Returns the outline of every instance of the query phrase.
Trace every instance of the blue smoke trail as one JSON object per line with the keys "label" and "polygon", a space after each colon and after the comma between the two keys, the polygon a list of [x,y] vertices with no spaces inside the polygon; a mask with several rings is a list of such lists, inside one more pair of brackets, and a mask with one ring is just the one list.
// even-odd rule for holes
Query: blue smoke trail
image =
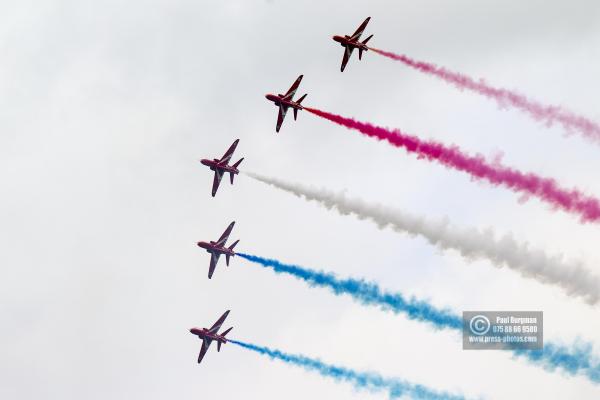
{"label": "blue smoke trail", "polygon": [[516,356],[525,358],[547,370],[552,371],[561,368],[570,375],[574,375],[582,373],[593,382],[600,383],[600,363],[597,361],[592,361],[592,354],[593,352],[591,343],[578,343],[570,347],[546,342],[542,350],[514,350]]}
{"label": "blue smoke trail", "polygon": [[[406,314],[408,318],[430,323],[437,328],[447,328],[462,331],[462,318],[446,310],[439,310],[426,302],[412,298],[408,301],[400,293],[391,293],[383,291],[376,283],[352,278],[340,279],[335,274],[312,270],[300,266],[282,263],[276,260],[237,252],[236,255],[267,268],[271,268],[275,273],[285,273],[305,281],[311,286],[316,286],[328,288],[336,294],[348,294],[365,305],[378,305],[383,309]],[[600,383],[600,363],[592,360],[592,344],[586,343],[569,347],[552,343],[545,342],[543,350],[515,350],[514,354],[518,357],[525,358],[549,371],[553,371],[560,368],[570,375],[583,374],[593,382]]]}
{"label": "blue smoke trail", "polygon": [[446,310],[439,310],[425,302],[412,298],[407,300],[400,294],[382,291],[377,284],[356,279],[339,279],[334,274],[306,269],[299,266],[280,263],[279,261],[241,253],[235,253],[239,256],[253,262],[272,269],[277,273],[286,273],[304,280],[311,286],[327,287],[337,295],[342,294],[348,294],[366,305],[378,305],[382,308],[396,313],[405,312],[409,318],[432,323],[437,328],[447,328],[458,329],[462,328],[462,319]]}
{"label": "blue smoke trail", "polygon": [[315,371],[323,376],[332,378],[337,381],[342,381],[351,383],[358,389],[364,389],[372,392],[381,391],[387,391],[390,398],[395,398],[404,395],[408,395],[420,399],[443,400],[463,400],[466,398],[461,395],[454,395],[443,392],[436,392],[421,385],[409,383],[399,379],[393,378],[386,378],[374,372],[362,372],[325,363],[319,360],[296,354],[289,354],[278,350],[234,340],[228,341],[242,347],[281,361],[301,367],[309,371]]}

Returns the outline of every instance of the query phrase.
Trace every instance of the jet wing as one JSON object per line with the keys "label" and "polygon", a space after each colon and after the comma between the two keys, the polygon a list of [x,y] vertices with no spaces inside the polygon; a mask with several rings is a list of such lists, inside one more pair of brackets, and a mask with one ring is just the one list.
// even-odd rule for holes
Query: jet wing
{"label": "jet wing", "polygon": [[216,243],[216,245],[220,246],[224,246],[232,230],[235,223],[235,221],[229,225],[225,231],[221,236]]}
{"label": "jet wing", "polygon": [[211,279],[215,269],[220,256],[220,254],[218,253],[211,253],[211,257],[209,269],[208,274],[208,278]]}
{"label": "jet wing", "polygon": [[300,75],[286,93],[283,98],[287,100],[291,100],[295,94],[303,77],[303,75]]}
{"label": "jet wing", "polygon": [[239,141],[239,139],[236,139],[223,156],[219,161],[219,163],[221,163],[228,164],[236,148]]}
{"label": "jet wing", "polygon": [[370,19],[370,17],[369,17],[364,20],[364,21],[358,28],[350,38],[350,40],[356,41],[360,39],[360,37],[364,31]]}
{"label": "jet wing", "polygon": [[217,334],[222,325],[227,317],[230,311],[231,310],[227,310],[213,325],[209,330],[209,332],[213,334]]}
{"label": "jet wing", "polygon": [[345,46],[345,49],[341,66],[341,71],[343,72],[347,64],[354,49],[354,48],[349,46]]}
{"label": "jet wing", "polygon": [[221,179],[224,173],[224,171],[217,168],[216,167],[213,182],[212,190],[212,194],[213,198],[215,196],[220,184]]}
{"label": "jet wing", "polygon": [[280,105],[279,108],[278,118],[276,128],[276,132],[279,132],[281,126],[285,118],[286,114],[288,110],[288,107],[283,105]]}
{"label": "jet wing", "polygon": [[212,340],[207,338],[203,338],[203,342],[202,345],[198,358],[198,362],[199,364],[202,360],[208,349],[209,348],[212,341]]}

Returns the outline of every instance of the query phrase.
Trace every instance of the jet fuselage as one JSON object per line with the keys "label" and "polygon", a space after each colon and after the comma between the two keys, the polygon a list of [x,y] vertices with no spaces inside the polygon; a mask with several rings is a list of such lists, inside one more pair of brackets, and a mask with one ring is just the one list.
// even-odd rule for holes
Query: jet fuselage
{"label": "jet fuselage", "polygon": [[225,343],[227,342],[227,339],[221,335],[217,334],[210,333],[209,329],[203,328],[199,328],[195,327],[190,329],[190,332],[195,335],[202,339],[206,338],[212,340],[214,340],[218,342]]}
{"label": "jet fuselage", "polygon": [[199,162],[204,165],[209,167],[210,169],[214,171],[217,169],[227,172],[231,172],[235,174],[239,174],[239,170],[231,165],[227,165],[227,164],[224,165],[220,163],[220,160],[216,159],[211,160],[207,159],[203,159]]}
{"label": "jet fuselage", "polygon": [[290,100],[283,99],[283,95],[278,95],[268,94],[264,97],[270,101],[275,103],[276,107],[282,105],[300,110],[303,110],[303,106],[294,101]]}
{"label": "jet fuselage", "polygon": [[234,251],[227,248],[223,246],[220,246],[216,245],[214,241],[207,242],[201,241],[196,244],[200,247],[206,249],[206,251],[210,253],[229,254],[230,256],[234,256],[235,255]]}
{"label": "jet fuselage", "polygon": [[347,46],[359,49],[368,50],[368,46],[358,41],[351,40],[349,37],[336,35],[334,37],[333,35],[333,40],[339,43],[342,47],[347,47]]}

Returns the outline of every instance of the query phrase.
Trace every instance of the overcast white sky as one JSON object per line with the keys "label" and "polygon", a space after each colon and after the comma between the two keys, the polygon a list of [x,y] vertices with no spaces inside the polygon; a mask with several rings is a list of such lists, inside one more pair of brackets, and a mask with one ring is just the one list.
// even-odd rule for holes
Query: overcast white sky
{"label": "overcast white sky", "polygon": [[353,368],[373,370],[429,386],[492,399],[600,399],[600,387],[585,380],[547,372],[498,351],[463,351],[458,336],[338,297],[236,259],[228,269],[220,264],[211,282],[206,277],[209,258],[194,242],[217,238],[230,221],[237,220],[232,239],[241,239],[238,250],[378,281],[386,288],[412,294],[453,309],[544,310],[545,339],[570,343],[578,337],[594,342],[600,356],[600,310],[485,261],[468,262],[452,251],[440,252],[421,240],[378,229],[370,223],[337,215],[239,175],[233,188],[225,180],[216,198],[210,198],[211,172],[197,160],[221,155],[235,138],[241,138],[235,158],[245,156],[243,167],[260,173],[331,188],[435,218],[446,216],[459,226],[490,227],[548,251],[580,260],[600,275],[599,225],[580,225],[576,218],[532,199],[522,205],[515,193],[472,181],[466,174],[450,171],[302,112],[296,122],[289,115],[279,134],[275,134],[276,108],[264,99],[264,93],[285,91],[300,73],[306,74],[298,94],[308,93],[306,104],[435,139],[489,156],[503,154],[503,163],[545,175],[600,197],[600,148],[575,135],[567,137],[559,127],[547,129],[515,110],[501,110],[493,103],[369,52],[360,63],[354,56],[343,74],[338,71],[343,49],[331,40],[332,34],[350,34],[366,16],[370,16],[371,45],[436,63],[520,91],[546,103],[561,104],[600,122],[600,3],[596,1],[275,1],[1,1],[0,5],[0,399],[265,398],[381,399],[385,395],[371,395],[229,345],[218,354],[211,350],[201,365],[195,364],[200,341],[187,331],[191,326],[208,326],[227,308],[233,337],[308,355]]}

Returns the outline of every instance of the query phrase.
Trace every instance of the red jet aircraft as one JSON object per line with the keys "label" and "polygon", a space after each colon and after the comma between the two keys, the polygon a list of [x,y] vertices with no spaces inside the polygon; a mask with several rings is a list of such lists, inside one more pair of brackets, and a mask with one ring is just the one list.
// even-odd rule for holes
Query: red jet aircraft
{"label": "red jet aircraft", "polygon": [[238,244],[239,240],[235,241],[231,246],[225,247],[226,242],[233,228],[235,221],[229,225],[225,231],[217,241],[203,242],[203,241],[196,243],[200,247],[206,249],[207,252],[211,254],[211,258],[210,263],[208,274],[208,278],[211,279],[215,269],[220,256],[225,253],[226,259],[226,265],[229,266],[230,257],[236,256],[233,248]]}
{"label": "red jet aircraft", "polygon": [[265,97],[270,101],[274,102],[279,108],[278,118],[276,128],[276,132],[279,132],[281,126],[288,110],[289,107],[293,108],[294,115],[294,119],[297,120],[297,114],[298,110],[302,110],[304,106],[301,106],[301,103],[307,95],[306,93],[296,101],[293,100],[293,96],[294,96],[303,77],[301,74],[294,83],[286,93],[285,95],[281,94],[275,95],[271,94],[267,94]]}
{"label": "red jet aircraft", "polygon": [[345,49],[341,66],[341,71],[343,72],[350,57],[354,49],[357,48],[359,51],[359,60],[362,59],[362,51],[368,51],[367,43],[373,36],[372,34],[366,39],[362,42],[359,41],[360,37],[365,29],[370,19],[369,16],[359,27],[352,36],[345,35],[343,36],[333,36],[333,40],[340,43]]}
{"label": "red jet aircraft", "polygon": [[202,158],[201,163],[209,167],[215,173],[214,176],[212,190],[212,196],[214,197],[218,189],[222,177],[225,173],[229,173],[231,184],[233,184],[234,179],[234,175],[239,173],[238,166],[240,165],[244,158],[242,158],[233,165],[228,165],[229,162],[237,146],[239,139],[236,139],[226,152],[221,159],[215,159],[211,160]]}
{"label": "red jet aircraft", "polygon": [[228,310],[215,322],[211,328],[199,328],[195,327],[190,329],[190,332],[195,335],[202,339],[202,346],[198,358],[198,363],[200,363],[211,344],[213,340],[217,342],[217,351],[220,351],[221,345],[227,343],[226,335],[231,331],[232,327],[220,334],[218,332],[230,311]]}

